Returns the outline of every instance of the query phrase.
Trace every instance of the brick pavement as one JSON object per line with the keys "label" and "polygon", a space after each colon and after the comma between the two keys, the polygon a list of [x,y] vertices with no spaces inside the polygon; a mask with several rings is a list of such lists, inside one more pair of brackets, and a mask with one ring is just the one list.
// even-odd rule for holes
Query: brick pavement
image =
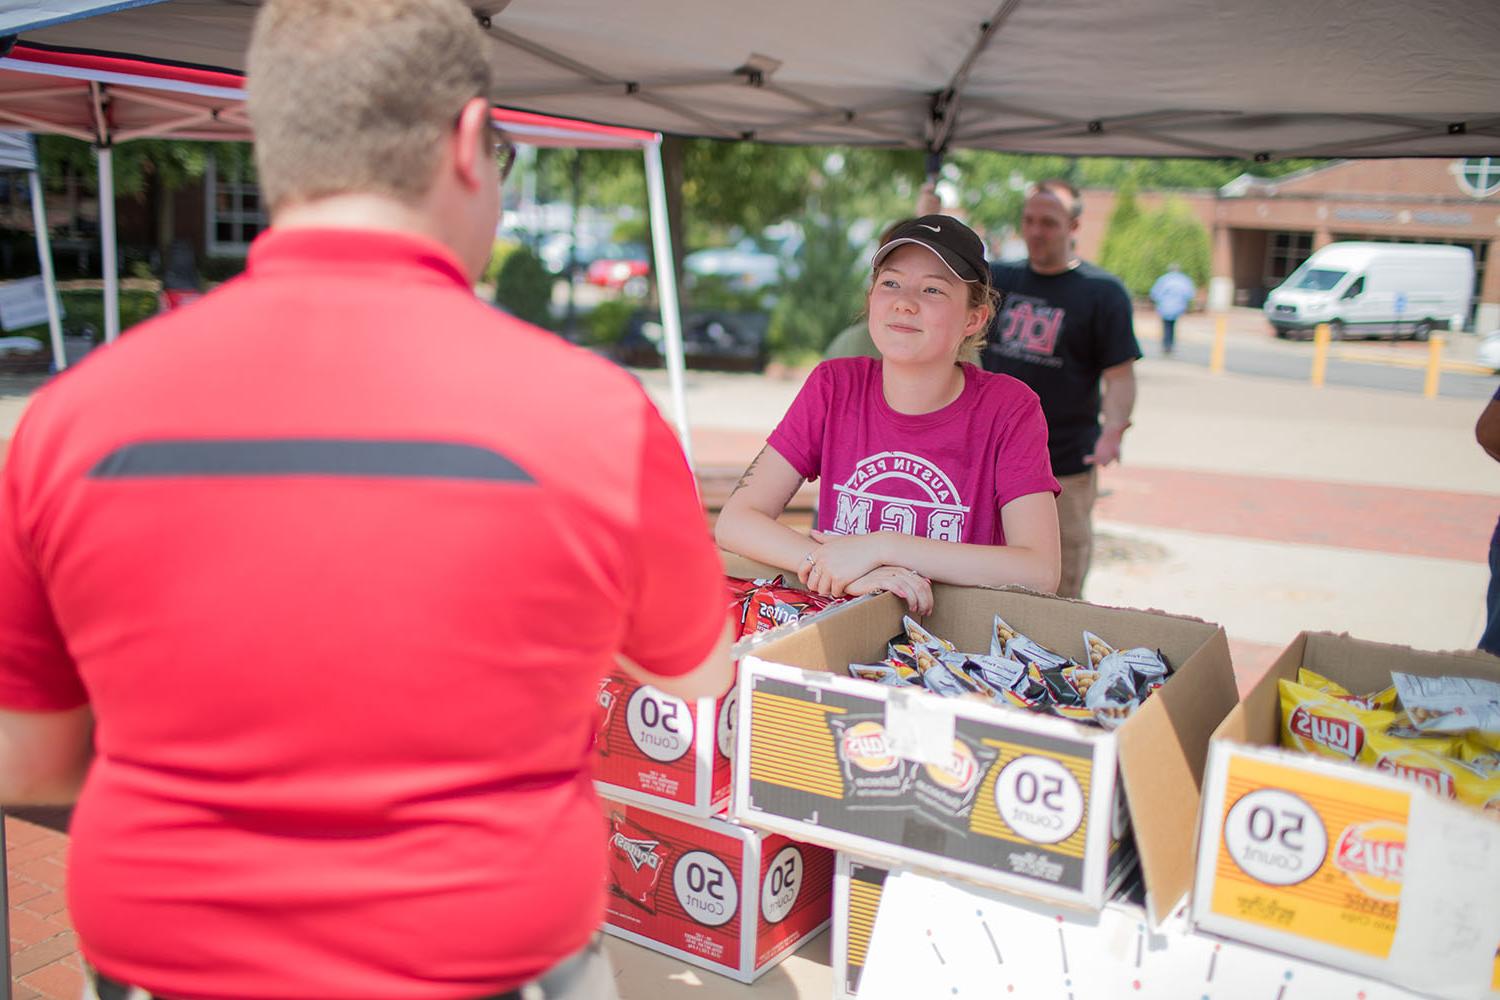
{"label": "brick pavement", "polygon": [[[1098,519],[1276,542],[1322,545],[1376,552],[1486,562],[1489,539],[1500,513],[1500,498],[1493,495],[1163,468],[1130,464],[1112,466],[1102,472]],[[765,432],[705,428],[693,430],[694,459],[704,483],[705,502],[718,502],[765,443]],[[816,492],[806,486],[798,499],[806,501]]]}
{"label": "brick pavement", "polygon": [[83,968],[66,908],[66,835],[9,815],[4,818],[9,901],[9,928],[13,997],[17,1000],[77,1000],[84,985]]}
{"label": "brick pavement", "polygon": [[1097,516],[1104,520],[1278,542],[1322,545],[1387,553],[1481,562],[1487,561],[1489,540],[1500,511],[1500,496],[1412,489],[1121,465],[1105,469],[1100,484],[1108,492],[1098,503]]}

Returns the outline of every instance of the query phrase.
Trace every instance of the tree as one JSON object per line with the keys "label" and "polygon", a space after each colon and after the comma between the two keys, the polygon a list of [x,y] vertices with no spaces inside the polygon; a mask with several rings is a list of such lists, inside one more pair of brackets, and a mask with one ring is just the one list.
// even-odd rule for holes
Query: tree
{"label": "tree", "polygon": [[1133,296],[1145,296],[1157,278],[1175,263],[1200,287],[1207,283],[1211,264],[1211,245],[1208,231],[1190,209],[1178,200],[1169,199],[1161,208],[1127,217],[1118,231],[1114,215],[1105,241],[1111,241],[1112,255],[1101,254],[1101,265],[1119,276]]}
{"label": "tree", "polygon": [[1136,186],[1133,179],[1126,179],[1117,190],[1114,207],[1100,249],[1100,266],[1117,273],[1131,240],[1137,238],[1136,225],[1141,215],[1136,196]]}
{"label": "tree", "polygon": [[821,353],[832,337],[859,318],[865,303],[864,279],[864,249],[849,239],[849,224],[837,191],[826,192],[814,206],[822,210],[810,214],[804,224],[804,242],[798,254],[796,274],[783,282],[780,297],[773,311],[768,334],[771,348],[779,357],[794,360]]}

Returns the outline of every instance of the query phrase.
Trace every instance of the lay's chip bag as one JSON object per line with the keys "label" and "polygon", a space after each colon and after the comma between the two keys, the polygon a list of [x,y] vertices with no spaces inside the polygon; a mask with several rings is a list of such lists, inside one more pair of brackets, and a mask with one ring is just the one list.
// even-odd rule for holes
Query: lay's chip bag
{"label": "lay's chip bag", "polygon": [[1281,709],[1281,742],[1283,746],[1315,755],[1351,762],[1359,761],[1371,733],[1383,731],[1395,717],[1390,710],[1368,709],[1324,691],[1284,679],[1279,682]]}
{"label": "lay's chip bag", "polygon": [[1341,685],[1303,666],[1298,673],[1298,683],[1368,709],[1396,710],[1397,698],[1395,686],[1390,686],[1380,691],[1365,695],[1355,695]]}

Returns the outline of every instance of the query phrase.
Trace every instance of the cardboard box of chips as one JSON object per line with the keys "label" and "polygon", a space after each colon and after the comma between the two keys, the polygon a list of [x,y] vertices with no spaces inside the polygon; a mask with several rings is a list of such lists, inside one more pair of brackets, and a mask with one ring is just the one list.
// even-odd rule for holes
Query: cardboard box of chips
{"label": "cardboard box of chips", "polygon": [[749,984],[829,924],[834,852],[751,830],[718,818],[698,818],[670,815],[632,805],[606,802],[610,883],[604,932]]}
{"label": "cardboard box of chips", "polygon": [[[1369,700],[1319,699],[1289,687],[1285,713],[1279,682],[1305,680],[1304,668],[1360,697],[1392,687],[1392,672],[1424,678],[1453,677],[1500,683],[1500,659],[1477,653],[1431,653],[1326,634],[1301,634],[1214,733],[1206,771],[1192,917],[1197,928],[1364,974],[1437,996],[1479,996],[1500,991],[1500,802],[1471,797],[1468,803],[1453,801],[1469,768],[1430,760],[1419,766],[1420,751],[1392,750],[1387,721]],[[1283,725],[1288,735],[1301,749],[1284,749]]]}
{"label": "cardboard box of chips", "polygon": [[[639,682],[620,671],[603,678],[598,691],[599,711],[594,774],[597,791],[604,796],[698,817],[724,813],[731,790],[731,763],[734,751],[733,728],[736,720],[737,686],[717,698],[701,698],[691,703]],[[736,643],[736,652],[748,649],[772,630],[814,611],[802,608],[800,601],[765,596],[801,590],[796,576],[723,552],[726,576],[745,579],[771,579],[780,574],[791,579],[784,588],[762,588],[747,611],[757,619],[749,627],[759,630]]]}
{"label": "cardboard box of chips", "polygon": [[934,586],[935,611],[919,624],[961,651],[990,649],[997,615],[1030,642],[1088,664],[1085,630],[1121,650],[1161,651],[1172,672],[1121,724],[1110,730],[970,696],[947,698],[925,689],[855,678],[849,664],[879,664],[904,628],[905,604],[889,594],[852,602],[761,643],[740,660],[740,695],[733,817],[748,825],[867,857],[1097,910],[1140,860],[1154,918],[1168,913],[1191,885],[1199,788],[1209,735],[1237,700],[1225,632],[1216,625],[1160,613],[1102,607],[1011,589],[962,588]]}

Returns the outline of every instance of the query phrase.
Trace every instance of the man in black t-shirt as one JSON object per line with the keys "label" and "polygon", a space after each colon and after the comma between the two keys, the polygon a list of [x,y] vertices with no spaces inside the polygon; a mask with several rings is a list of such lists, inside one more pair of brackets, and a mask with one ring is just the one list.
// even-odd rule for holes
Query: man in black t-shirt
{"label": "man in black t-shirt", "polygon": [[1033,185],[1024,204],[1021,231],[1029,252],[1026,264],[991,264],[994,286],[1004,297],[983,356],[984,368],[1021,379],[1038,394],[1047,422],[1053,472],[1064,490],[1058,499],[1062,554],[1060,596],[1080,598],[1092,551],[1092,509],[1097,490],[1097,469],[1119,459],[1123,434],[1129,426],[1136,392],[1133,362],[1142,356],[1133,331],[1131,301],[1119,278],[1072,255],[1072,244],[1083,206],[1078,188],[1063,180],[1047,180]]}

